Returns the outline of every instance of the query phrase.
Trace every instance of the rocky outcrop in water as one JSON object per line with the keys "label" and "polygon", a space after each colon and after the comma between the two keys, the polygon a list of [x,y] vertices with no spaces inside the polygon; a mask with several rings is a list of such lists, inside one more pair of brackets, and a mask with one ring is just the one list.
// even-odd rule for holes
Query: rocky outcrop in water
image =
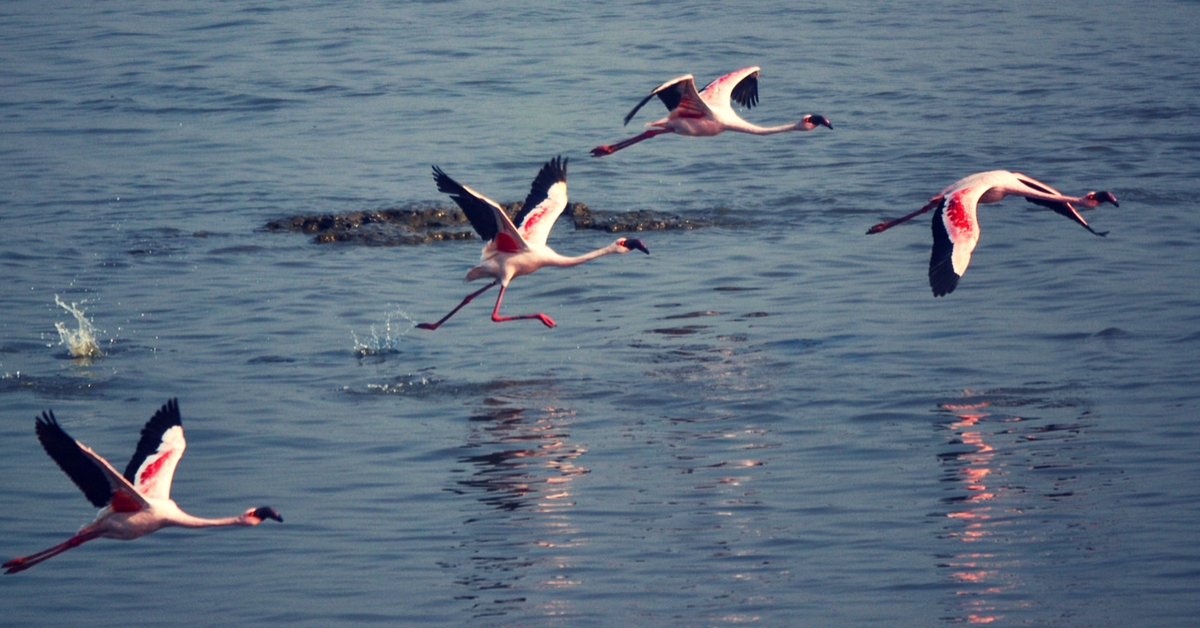
{"label": "rocky outcrop in water", "polygon": [[[282,231],[311,234],[315,243],[347,242],[373,246],[415,245],[447,240],[470,240],[476,237],[465,216],[459,208],[413,207],[354,212],[342,214],[297,215],[268,222],[264,227],[268,231]],[[573,220],[576,229],[591,229],[612,232],[626,232],[697,228],[711,226],[712,221],[686,218],[670,213],[646,210],[630,212],[614,212],[594,211],[581,203],[570,203],[563,213]],[[520,209],[521,203],[511,203],[503,206],[511,217]]]}
{"label": "rocky outcrop in water", "polygon": [[606,231],[611,233],[682,229],[691,229],[710,226],[714,223],[710,220],[685,218],[675,214],[649,210],[622,212],[593,211],[582,203],[575,203],[568,206],[567,211],[573,220],[576,229],[589,229]]}

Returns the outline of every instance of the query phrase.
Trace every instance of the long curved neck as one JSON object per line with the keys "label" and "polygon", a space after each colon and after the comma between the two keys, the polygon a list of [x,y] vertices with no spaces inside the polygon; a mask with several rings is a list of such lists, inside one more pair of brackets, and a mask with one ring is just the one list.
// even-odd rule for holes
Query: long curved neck
{"label": "long curved neck", "polygon": [[[1045,193],[1027,188],[1017,192],[1012,192],[1028,198],[1043,200],[1053,202],[1060,202],[1077,204],[1089,208],[1093,208],[1099,205],[1100,202],[1086,196],[1075,196],[1075,197],[1058,194]],[[993,201],[985,201],[981,199],[981,202],[995,202]]]}
{"label": "long curved neck", "polygon": [[578,265],[609,254],[621,253],[623,249],[615,242],[607,246],[597,249],[579,256],[572,257],[557,255],[549,260],[546,265],[558,267],[569,267]]}
{"label": "long curved neck", "polygon": [[801,131],[808,130],[803,121],[795,123],[769,127],[762,127],[746,121],[739,118],[736,122],[727,124],[728,130],[745,133],[759,135],[767,135],[796,130]]}
{"label": "long curved neck", "polygon": [[253,516],[253,510],[238,516],[212,519],[197,517],[180,510],[169,518],[169,525],[188,528],[199,528],[229,526],[253,526],[258,524],[261,520]]}

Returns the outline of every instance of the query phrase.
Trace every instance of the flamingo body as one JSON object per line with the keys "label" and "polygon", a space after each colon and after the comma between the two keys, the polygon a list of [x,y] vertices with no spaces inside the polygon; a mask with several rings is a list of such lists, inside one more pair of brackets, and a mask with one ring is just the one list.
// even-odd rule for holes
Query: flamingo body
{"label": "flamingo body", "polygon": [[675,78],[654,89],[625,116],[624,123],[628,124],[641,107],[657,96],[668,109],[668,116],[645,125],[650,129],[641,134],[615,144],[598,146],[590,152],[595,157],[607,155],[641,141],[666,133],[695,137],[715,136],[727,130],[759,135],[764,135],[790,131],[809,131],[821,125],[833,129],[828,117],[812,114],[806,115],[797,123],[770,127],[762,127],[744,120],[732,109],[731,102],[736,102],[749,109],[757,104],[759,67],[748,67],[727,74],[713,81],[698,93],[691,74]]}
{"label": "flamingo body", "polygon": [[268,518],[282,522],[280,514],[269,506],[250,509],[238,516],[219,519],[207,519],[193,516],[181,510],[169,496],[171,483],[176,466],[186,447],[177,400],[171,399],[144,426],[137,448],[124,473],[118,473],[109,462],[82,443],[71,438],[59,424],[52,412],[45,412],[37,419],[35,427],[38,438],[47,453],[81,490],[90,502],[101,509],[94,521],[63,543],[31,555],[14,559],[2,564],[8,574],[22,571],[85,542],[98,538],[131,540],[170,526],[195,528],[238,525],[253,526]]}
{"label": "flamingo body", "polygon": [[936,209],[932,222],[933,244],[929,269],[929,282],[935,298],[954,291],[965,271],[981,234],[977,218],[977,205],[997,202],[1010,195],[1022,196],[1029,202],[1046,207],[1072,220],[1097,236],[1105,236],[1108,232],[1098,232],[1091,228],[1073,205],[1093,208],[1106,202],[1119,206],[1115,195],[1108,191],[1092,192],[1076,197],[1067,196],[1048,185],[1022,174],[1003,170],[995,170],[970,175],[947,187],[920,209],[900,218],[875,225],[867,233],[878,233],[917,216],[932,209]]}
{"label": "flamingo body", "polygon": [[557,324],[543,313],[501,317],[498,311],[506,289],[512,279],[529,274],[543,267],[565,267],[574,266],[608,254],[623,254],[635,249],[650,253],[644,243],[637,239],[619,238],[610,245],[576,257],[563,256],[546,245],[547,238],[555,222],[567,205],[566,159],[558,157],[546,163],[539,172],[514,223],[496,202],[453,180],[435,165],[432,169],[439,191],[449,194],[465,213],[475,230],[486,243],[481,254],[481,262],[466,273],[466,282],[489,277],[493,279],[490,284],[470,294],[453,310],[437,322],[417,324],[417,328],[435,330],[477,296],[499,284],[500,289],[491,319],[496,322],[525,319],[537,319],[550,328]]}

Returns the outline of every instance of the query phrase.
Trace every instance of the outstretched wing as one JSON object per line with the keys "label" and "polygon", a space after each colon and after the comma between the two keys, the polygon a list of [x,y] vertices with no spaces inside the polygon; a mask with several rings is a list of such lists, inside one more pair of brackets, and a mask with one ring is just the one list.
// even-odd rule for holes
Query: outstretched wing
{"label": "outstretched wing", "polygon": [[92,504],[99,508],[111,505],[114,510],[126,512],[140,510],[148,505],[143,497],[102,457],[80,442],[71,438],[60,426],[52,412],[45,412],[38,420],[35,428],[39,439],[46,451],[81,490]]}
{"label": "outstretched wing", "polygon": [[700,93],[700,97],[707,103],[728,106],[731,100],[749,109],[758,104],[758,75],[761,68],[754,66],[737,70],[718,78],[705,87]]}
{"label": "outstretched wing", "polygon": [[934,296],[943,296],[951,292],[956,288],[960,275],[954,271],[952,260],[954,249],[954,244],[950,239],[944,224],[943,211],[944,201],[935,211],[932,220],[933,243],[928,274],[929,280]]}
{"label": "outstretched wing", "polygon": [[684,117],[704,117],[708,112],[708,107],[701,98],[695,87],[693,76],[689,74],[671,80],[654,89],[627,114],[623,120],[626,126],[637,112],[643,106],[652,98],[656,96],[662,101],[669,111],[674,112],[678,109],[677,115]]}
{"label": "outstretched wing", "polygon": [[566,181],[568,160],[559,156],[544,164],[531,186],[531,190],[514,221],[526,241],[544,245],[554,224],[567,205],[567,186]]}
{"label": "outstretched wing", "polygon": [[932,221],[933,244],[929,269],[929,282],[935,296],[944,296],[956,288],[959,278],[964,274],[978,240],[980,232],[976,218],[977,201],[982,192],[978,189],[961,189],[945,197],[935,212]]}
{"label": "outstretched wing", "polygon": [[174,471],[186,447],[177,399],[171,399],[159,409],[143,428],[137,447],[122,476],[134,486],[139,493],[150,498],[166,500],[169,496]]}
{"label": "outstretched wing", "polygon": [[58,423],[52,411],[45,411],[36,421],[35,431],[41,444],[47,453],[79,488],[93,505],[99,508],[106,506],[110,501],[113,489],[105,474],[82,449],[83,445],[68,435]]}
{"label": "outstretched wing", "polygon": [[439,191],[449,194],[464,212],[473,227],[483,240],[494,244],[501,250],[507,252],[515,252],[526,249],[527,245],[510,218],[497,203],[450,178],[438,166],[433,166],[434,177]]}
{"label": "outstretched wing", "polygon": [[[1098,232],[1092,229],[1071,203],[1062,201],[1055,201],[1025,196],[1025,201],[1051,209],[1055,212],[1076,222],[1092,233],[1098,236],[1104,236],[1109,232]],[[1043,193],[1064,196],[1060,192],[1046,184],[1019,173],[1013,173],[1020,183]]]}

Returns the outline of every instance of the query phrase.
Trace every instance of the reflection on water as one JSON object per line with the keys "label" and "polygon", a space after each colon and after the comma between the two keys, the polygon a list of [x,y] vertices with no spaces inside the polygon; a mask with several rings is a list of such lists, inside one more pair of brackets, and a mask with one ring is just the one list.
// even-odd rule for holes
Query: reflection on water
{"label": "reflection on water", "polygon": [[[464,572],[454,581],[468,590],[455,598],[471,602],[471,612],[477,616],[502,615],[529,602],[529,593],[538,590],[539,612],[554,615],[566,612],[567,601],[555,600],[554,590],[576,586],[581,582],[571,575],[581,530],[569,519],[575,500],[571,481],[589,471],[578,462],[587,449],[572,443],[568,429],[576,411],[554,406],[551,391],[541,387],[533,389],[509,388],[504,397],[488,396],[469,421],[469,432],[459,460],[466,476],[455,480],[449,492],[473,497],[487,508],[467,506],[460,549],[467,557],[464,563],[453,565]],[[523,407],[535,397],[543,406],[536,408]]]}
{"label": "reflection on water", "polygon": [[[716,401],[725,401],[763,394],[769,389],[769,380],[755,372],[764,359],[761,348],[749,342],[749,335],[745,333],[751,323],[747,320],[767,317],[766,313],[756,312],[740,316],[706,310],[664,316],[660,318],[667,326],[652,328],[631,345],[650,356],[646,376],[675,385],[683,385],[691,394],[693,385],[699,385]],[[679,320],[704,319],[706,323],[679,324]],[[673,307],[674,303],[658,307]]]}
{"label": "reflection on water", "polygon": [[951,511],[944,515],[951,521],[943,526],[943,537],[966,544],[949,554],[941,566],[950,571],[950,577],[959,584],[956,594],[962,598],[956,603],[962,615],[955,619],[971,623],[991,623],[997,619],[992,598],[1015,585],[1006,581],[994,554],[986,550],[984,541],[994,532],[993,509],[997,494],[996,482],[1002,482],[1003,472],[995,460],[996,451],[985,439],[985,435],[979,424],[988,414],[984,411],[991,403],[985,401],[972,404],[943,404],[943,409],[954,412],[958,420],[945,426],[955,434],[950,443],[959,447],[954,451],[939,455],[946,466],[944,481],[954,484],[955,496],[940,500],[951,505]]}
{"label": "reflection on water", "polygon": [[[944,469],[942,479],[951,495],[939,500],[946,506],[940,537],[950,544],[937,563],[953,583],[955,595],[947,621],[955,623],[991,623],[1028,610],[1035,593],[1027,590],[1037,579],[1030,577],[1040,566],[1021,562],[1020,556],[1052,556],[1058,549],[1052,534],[1029,534],[1033,516],[1044,519],[1058,501],[1073,495],[1063,484],[1079,480],[1074,442],[1083,428],[1076,400],[1047,398],[1046,391],[1022,391],[969,392],[961,399],[939,405],[954,418],[937,426],[949,432],[944,451],[937,455]],[[1071,420],[1060,423],[1053,420],[1054,414],[1071,413]],[[1053,561],[1069,560],[1067,556],[1054,556]]]}

